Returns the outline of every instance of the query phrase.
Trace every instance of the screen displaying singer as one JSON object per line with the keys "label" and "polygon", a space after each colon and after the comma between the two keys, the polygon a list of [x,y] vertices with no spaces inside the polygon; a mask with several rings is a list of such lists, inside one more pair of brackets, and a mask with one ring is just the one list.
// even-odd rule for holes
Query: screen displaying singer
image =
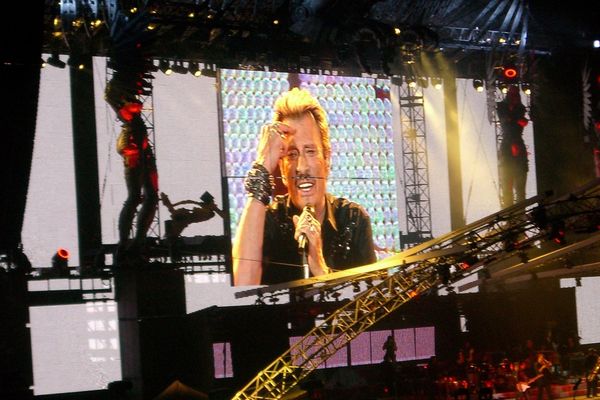
{"label": "screen displaying singer", "polygon": [[[263,125],[258,133],[260,137],[255,159],[244,181],[246,199],[233,243],[233,277],[235,285],[273,284],[304,278],[306,271],[309,276],[318,276],[334,271],[368,264],[376,261],[370,218],[363,207],[342,197],[337,197],[326,191],[332,158],[328,124],[326,114],[319,102],[307,91],[295,88],[284,93],[275,101],[273,122]],[[275,180],[279,168],[286,194],[274,196]]]}

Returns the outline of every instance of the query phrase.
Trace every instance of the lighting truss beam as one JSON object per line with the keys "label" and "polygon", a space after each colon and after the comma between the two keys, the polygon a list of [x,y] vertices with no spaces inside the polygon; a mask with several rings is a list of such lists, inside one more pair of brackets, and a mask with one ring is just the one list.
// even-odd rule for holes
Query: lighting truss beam
{"label": "lighting truss beam", "polygon": [[286,352],[267,367],[232,398],[235,399],[279,399],[291,390],[304,378],[358,335],[411,299],[426,292],[438,284],[437,277],[430,264],[416,267],[406,273],[397,273],[388,277],[333,313],[320,325],[312,330]]}
{"label": "lighting truss beam", "polygon": [[[432,252],[436,249],[451,248],[455,246],[467,246],[463,254],[429,259],[378,271],[379,283],[361,293],[353,300],[331,314],[318,326],[313,329],[296,344],[262,371],[249,383],[235,395],[234,399],[280,399],[316,368],[361,333],[411,299],[443,285],[447,285],[478,271],[482,265],[504,259],[514,253],[511,238],[522,236],[517,247],[531,246],[536,242],[550,241],[547,230],[534,215],[543,209],[545,222],[564,220],[567,227],[576,228],[597,220],[600,216],[600,178],[568,195],[556,198],[537,196],[507,208],[441,237],[416,246],[411,249],[413,254]],[[450,266],[454,267],[442,283],[437,266]],[[598,233],[587,241],[596,244]],[[347,280],[349,284],[357,282],[356,278]],[[310,290],[325,290],[324,286]]]}

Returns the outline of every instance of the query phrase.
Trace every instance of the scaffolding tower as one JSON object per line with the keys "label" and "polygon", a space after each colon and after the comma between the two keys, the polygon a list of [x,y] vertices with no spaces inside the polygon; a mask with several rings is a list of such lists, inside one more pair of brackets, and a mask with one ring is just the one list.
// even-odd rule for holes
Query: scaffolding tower
{"label": "scaffolding tower", "polygon": [[407,230],[405,234],[401,234],[401,245],[403,249],[425,241],[432,238],[428,158],[427,149],[424,103],[422,88],[417,86],[401,85],[399,89],[399,103],[400,115],[404,190]]}

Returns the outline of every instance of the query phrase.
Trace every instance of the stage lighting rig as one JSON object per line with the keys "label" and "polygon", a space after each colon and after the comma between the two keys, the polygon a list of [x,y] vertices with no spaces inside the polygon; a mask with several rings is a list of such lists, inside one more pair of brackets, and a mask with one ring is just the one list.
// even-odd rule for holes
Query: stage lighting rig
{"label": "stage lighting rig", "polygon": [[498,73],[498,80],[508,85],[514,84],[518,84],[521,78],[521,74],[519,69],[516,65],[512,64],[507,64],[502,66],[497,69]]}
{"label": "stage lighting rig", "polygon": [[163,72],[166,75],[171,75],[173,71],[173,70],[169,61],[162,59],[159,63],[159,70]]}
{"label": "stage lighting rig", "polygon": [[188,65],[188,70],[193,76],[198,77],[202,75],[202,73],[199,66],[199,63],[195,62],[189,62]]}
{"label": "stage lighting rig", "polygon": [[433,77],[431,78],[430,79],[431,83],[435,89],[439,89],[438,90],[442,88],[442,78],[437,77]]}
{"label": "stage lighting rig", "polygon": [[472,83],[473,84],[473,88],[478,92],[483,92],[484,90],[484,84],[483,80],[479,79],[474,79]]}
{"label": "stage lighting rig", "polygon": [[60,277],[65,277],[69,275],[68,265],[68,261],[70,256],[70,254],[68,250],[64,248],[59,248],[56,253],[52,257],[51,261],[52,269],[52,275]]}
{"label": "stage lighting rig", "polygon": [[171,69],[172,67],[173,72],[180,74],[187,74],[189,69],[184,67],[182,62],[181,61],[177,61],[172,65]]}

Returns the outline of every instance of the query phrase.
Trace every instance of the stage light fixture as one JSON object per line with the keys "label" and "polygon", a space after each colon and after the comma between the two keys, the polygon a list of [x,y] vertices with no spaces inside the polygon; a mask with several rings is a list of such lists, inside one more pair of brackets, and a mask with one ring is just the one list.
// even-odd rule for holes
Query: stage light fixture
{"label": "stage light fixture", "polygon": [[417,82],[418,86],[424,89],[428,87],[429,85],[429,81],[427,77],[419,77],[417,80]]}
{"label": "stage light fixture", "polygon": [[215,66],[206,64],[202,70],[201,69],[201,74],[204,76],[209,77],[213,77],[214,79],[217,75],[217,71]]}
{"label": "stage light fixture", "polygon": [[413,88],[417,86],[416,80],[414,76],[409,76],[405,79],[409,87]]}
{"label": "stage light fixture", "polygon": [[184,67],[182,62],[180,61],[176,61],[171,67],[173,72],[180,74],[187,74],[188,70],[188,69]]}
{"label": "stage light fixture", "polygon": [[442,79],[438,77],[433,77],[430,79],[432,84],[435,89],[439,89],[438,90],[442,88]]}
{"label": "stage light fixture", "polygon": [[553,221],[550,225],[549,234],[549,239],[560,245],[564,245],[566,243],[565,234],[565,224],[563,220]]}
{"label": "stage light fixture", "polygon": [[64,248],[59,248],[53,256],[51,260],[52,265],[52,269],[55,275],[61,276],[68,275],[68,262],[70,254],[68,250]]}
{"label": "stage light fixture", "polygon": [[519,70],[516,66],[512,64],[507,65],[503,66],[499,69],[499,74],[498,79],[503,82],[509,85],[512,84],[519,84],[521,78]]}
{"label": "stage light fixture", "polygon": [[68,60],[67,63],[71,68],[75,68],[76,69],[81,70],[85,69],[85,64],[81,59],[81,57],[73,55],[71,55]]}
{"label": "stage light fixture", "polygon": [[159,65],[159,69],[166,75],[172,75],[170,74],[174,71],[172,69],[169,61],[162,59],[164,60],[160,60]]}
{"label": "stage light fixture", "polygon": [[202,75],[201,71],[197,62],[189,62],[188,65],[188,69],[191,74],[196,77],[198,77]]}
{"label": "stage light fixture", "polygon": [[499,90],[500,88],[501,93],[505,94],[508,93],[508,86],[507,84],[503,82],[499,82],[498,85]]}
{"label": "stage light fixture", "polygon": [[531,88],[529,84],[527,83],[522,83],[521,86],[522,91],[527,95],[531,95]]}
{"label": "stage light fixture", "polygon": [[483,80],[479,79],[473,79],[472,84],[473,84],[473,88],[478,92],[483,92],[484,90],[484,85]]}
{"label": "stage light fixture", "polygon": [[47,64],[51,65],[55,67],[63,69],[66,67],[66,63],[61,60],[60,61],[60,57],[57,53],[53,53],[47,60]]}
{"label": "stage light fixture", "polygon": [[503,76],[507,79],[511,80],[517,78],[518,76],[518,72],[516,68],[512,66],[505,66],[503,70]]}

